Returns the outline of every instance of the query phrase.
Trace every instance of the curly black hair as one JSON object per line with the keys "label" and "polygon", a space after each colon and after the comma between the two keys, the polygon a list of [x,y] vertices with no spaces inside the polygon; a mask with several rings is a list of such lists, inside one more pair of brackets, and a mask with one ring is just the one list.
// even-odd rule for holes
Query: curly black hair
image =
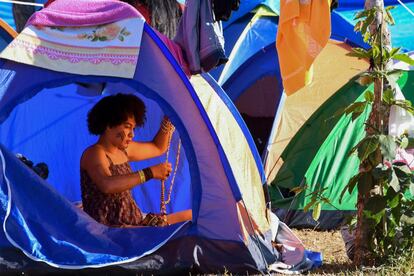
{"label": "curly black hair", "polygon": [[146,108],[143,101],[135,95],[118,93],[118,94],[105,97],[100,100],[88,113],[87,118],[88,128],[90,133],[96,135],[100,135],[104,133],[107,127],[114,127],[123,123],[130,117],[134,117],[137,126],[139,127],[144,125],[146,118]]}

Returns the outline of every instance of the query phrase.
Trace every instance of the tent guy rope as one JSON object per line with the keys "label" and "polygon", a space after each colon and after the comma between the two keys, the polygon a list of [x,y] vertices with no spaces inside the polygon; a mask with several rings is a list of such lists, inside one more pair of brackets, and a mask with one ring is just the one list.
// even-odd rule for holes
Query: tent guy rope
{"label": "tent guy rope", "polygon": [[1,2],[5,3],[9,3],[21,5],[32,6],[44,7],[44,5],[39,3],[32,3],[20,1],[8,0],[0,0],[0,4]]}
{"label": "tent guy rope", "polygon": [[414,16],[414,12],[400,0],[396,0],[412,15],[413,16]]}

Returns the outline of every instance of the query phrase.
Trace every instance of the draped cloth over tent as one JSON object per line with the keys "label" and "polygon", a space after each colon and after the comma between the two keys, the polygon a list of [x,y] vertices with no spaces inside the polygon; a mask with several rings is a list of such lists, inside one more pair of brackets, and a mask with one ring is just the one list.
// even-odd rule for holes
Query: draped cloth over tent
{"label": "draped cloth over tent", "polygon": [[[144,19],[132,6],[114,1],[90,1],[78,0],[75,5],[65,1],[54,2],[45,9],[34,14],[29,20],[24,30],[3,50],[0,57],[48,69],[85,75],[89,74],[115,76],[132,78],[135,71],[144,21]],[[24,56],[21,52],[25,52]]]}
{"label": "draped cloth over tent", "polygon": [[281,10],[276,45],[278,52],[284,88],[287,95],[290,95],[305,85],[309,83],[310,79],[309,71],[313,62],[316,57],[326,44],[329,38],[331,29],[330,26],[330,0],[307,0],[297,1],[281,0]]}
{"label": "draped cloth over tent", "polygon": [[[194,266],[205,273],[225,269],[242,272],[247,269],[266,270],[269,264],[279,259],[279,255],[271,246],[270,222],[267,216],[266,202],[263,191],[264,173],[259,156],[244,123],[231,102],[217,84],[209,76],[196,77],[190,82],[171,53],[154,31],[145,23],[138,62],[132,79],[91,75],[86,76],[50,70],[9,60],[0,60],[0,141],[3,145],[0,149],[1,162],[0,185],[0,213],[3,229],[0,240],[6,246],[18,248],[30,258],[63,268],[98,267],[135,261],[137,265],[145,259],[153,260],[151,269],[189,268]],[[124,93],[134,93],[143,98],[149,108],[147,116],[147,128],[136,131],[141,140],[151,139],[163,115],[167,115],[176,127],[176,133],[182,141],[183,153],[176,181],[182,195],[172,199],[169,212],[192,208],[193,218],[192,222],[154,229],[145,227],[130,229],[114,229],[99,224],[69,202],[79,198],[79,179],[78,164],[82,151],[97,139],[87,134],[85,118],[87,110],[103,96],[100,90],[89,90],[76,84],[77,82],[85,84],[105,83],[105,93],[118,93],[121,84],[132,90]],[[38,178],[13,156],[10,150],[24,153],[33,160],[41,160],[51,165],[51,175],[47,182]],[[135,190],[134,195],[139,205],[146,211],[157,211],[158,206],[146,199],[159,196],[159,183],[153,182],[142,185],[145,189]],[[164,155],[156,159],[136,164],[142,166],[166,160]],[[238,145],[237,149],[232,145],[236,140]]]}

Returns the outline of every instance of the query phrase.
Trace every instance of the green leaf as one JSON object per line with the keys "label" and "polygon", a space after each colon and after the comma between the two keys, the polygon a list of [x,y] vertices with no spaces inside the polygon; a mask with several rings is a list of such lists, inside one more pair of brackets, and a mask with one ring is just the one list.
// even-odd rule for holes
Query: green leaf
{"label": "green leaf", "polygon": [[373,135],[375,136],[370,136],[365,138],[361,143],[358,148],[358,158],[359,158],[361,162],[367,159],[368,156],[377,150],[378,147],[380,142],[378,136]]}
{"label": "green leaf", "polygon": [[396,171],[392,171],[391,180],[389,183],[389,185],[393,188],[395,192],[399,192],[401,188],[400,185],[399,180],[395,172]]}
{"label": "green leaf", "polygon": [[313,197],[309,203],[304,207],[304,212],[310,211],[309,210],[316,202],[316,197]]}
{"label": "green leaf", "polygon": [[121,35],[119,35],[118,38],[120,41],[124,41],[124,37]]}
{"label": "green leaf", "polygon": [[407,148],[407,147],[409,143],[409,139],[407,137],[403,137],[401,140],[400,144],[400,148],[404,149]]}
{"label": "green leaf", "polygon": [[371,49],[370,48],[371,56],[374,60],[375,59],[379,57],[381,53],[381,50],[379,46],[377,45],[373,45]]}
{"label": "green leaf", "polygon": [[366,206],[365,204],[365,209],[370,211],[375,214],[385,209],[387,206],[386,207],[387,202],[388,201],[384,200],[383,196],[377,195],[376,195],[367,199]]}
{"label": "green leaf", "polygon": [[391,170],[386,166],[381,163],[380,162],[372,171],[372,177],[373,175],[374,179],[379,180],[384,179],[388,179],[390,175],[392,170]]}
{"label": "green leaf", "polygon": [[409,185],[411,182],[411,178],[412,174],[408,166],[402,163],[398,163],[400,164],[393,164],[393,168],[398,178],[400,184],[402,184]]}
{"label": "green leaf", "polygon": [[393,136],[387,135],[380,135],[379,138],[380,148],[381,152],[385,159],[391,161],[395,159],[395,154],[397,146]]}
{"label": "green leaf", "polygon": [[352,48],[352,52],[346,54],[349,56],[357,57],[358,58],[363,59],[367,59],[369,60],[371,56],[370,52],[362,48]]}
{"label": "green leaf", "polygon": [[393,58],[395,54],[396,55],[399,51],[400,53],[401,47],[397,47],[399,48],[392,48],[390,52],[390,58]]}
{"label": "green leaf", "polygon": [[397,82],[400,78],[403,73],[403,71],[399,69],[396,69],[391,71],[386,74],[386,78],[388,82],[389,85],[391,86],[393,94],[394,94],[394,92],[397,88]]}
{"label": "green leaf", "polygon": [[388,207],[392,209],[398,206],[400,202],[400,196],[399,194],[395,194],[393,198],[392,196],[392,199],[387,201],[387,203]]}
{"label": "green leaf", "polygon": [[359,77],[356,81],[359,85],[363,86],[367,86],[374,82],[374,78],[371,76],[367,75],[363,75]]}
{"label": "green leaf", "polygon": [[376,213],[372,212],[368,210],[364,210],[363,212],[365,216],[366,217],[373,220],[375,223],[375,225],[378,225],[381,221],[381,220],[385,215],[385,209],[382,210]]}
{"label": "green leaf", "polygon": [[364,97],[367,102],[373,102],[374,100],[374,93],[371,91],[367,91],[364,93]]}
{"label": "green leaf", "polygon": [[360,32],[361,28],[363,24],[363,21],[359,21],[355,23],[354,28],[354,32]]}
{"label": "green leaf", "polygon": [[411,195],[413,195],[414,197],[414,183],[411,183],[409,187],[409,188]]}
{"label": "green leaf", "polygon": [[362,10],[364,11],[357,12],[354,18],[354,20],[355,20],[368,16],[370,11],[368,10]]}
{"label": "green leaf", "polygon": [[414,109],[410,101],[406,100],[395,100],[393,104],[402,108],[411,114],[414,115]]}
{"label": "green leaf", "polygon": [[410,66],[414,66],[414,59],[413,59],[409,56],[407,54],[399,53],[401,54],[397,54],[393,56],[394,59],[402,61],[410,65]]}
{"label": "green leaf", "polygon": [[351,119],[353,123],[356,119],[358,119],[359,118],[362,113],[363,112],[353,112],[351,116]]}
{"label": "green leaf", "polygon": [[364,100],[363,102],[355,102],[350,105],[349,106],[345,108],[345,113],[348,114],[355,112],[360,113],[362,113],[364,110],[367,104]]}
{"label": "green leaf", "polygon": [[395,8],[395,6],[388,6],[384,8],[386,9],[384,10],[389,11]]}
{"label": "green leaf", "polygon": [[389,89],[385,89],[383,93],[383,100],[386,104],[390,105],[393,104],[394,100],[394,94],[393,90],[388,88]]}
{"label": "green leaf", "polygon": [[408,215],[403,214],[401,218],[401,221],[405,223],[410,225],[414,225],[414,217],[406,216]]}
{"label": "green leaf", "polygon": [[340,205],[342,202],[343,197],[345,194],[347,190],[348,190],[350,194],[351,194],[358,181],[360,175],[358,174],[356,175],[355,175],[350,179],[348,183],[343,189],[340,195],[339,200]]}
{"label": "green leaf", "polygon": [[296,193],[294,194],[296,195],[304,191],[307,187],[306,185],[304,186],[298,186],[291,189],[290,192]]}
{"label": "green leaf", "polygon": [[312,218],[316,221],[318,221],[319,217],[320,219],[321,209],[321,203],[317,203],[314,207],[312,214]]}
{"label": "green leaf", "polygon": [[371,12],[363,23],[361,29],[361,34],[365,35],[364,36],[364,42],[368,42],[368,37],[369,39],[370,35],[367,31],[368,28],[375,19],[374,13],[373,15]]}
{"label": "green leaf", "polygon": [[93,42],[98,41],[99,38],[95,36],[95,37],[92,38],[94,39],[90,40]]}
{"label": "green leaf", "polygon": [[99,37],[99,41],[105,41],[108,39],[105,37]]}

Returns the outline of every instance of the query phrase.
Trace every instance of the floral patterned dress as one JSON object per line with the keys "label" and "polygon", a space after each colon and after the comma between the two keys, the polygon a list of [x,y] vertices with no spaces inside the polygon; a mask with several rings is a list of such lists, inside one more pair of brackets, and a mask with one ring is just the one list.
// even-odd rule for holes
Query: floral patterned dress
{"label": "floral patterned dress", "polygon": [[[142,214],[135,201],[133,198],[130,190],[119,193],[108,194],[101,192],[96,184],[91,179],[86,170],[81,169],[81,190],[83,207],[84,211],[97,221],[108,226],[112,226],[119,227],[127,225],[142,225]],[[113,176],[118,175],[131,174],[132,170],[128,162],[120,164],[114,164],[108,155],[107,157],[110,163],[110,171]]]}

